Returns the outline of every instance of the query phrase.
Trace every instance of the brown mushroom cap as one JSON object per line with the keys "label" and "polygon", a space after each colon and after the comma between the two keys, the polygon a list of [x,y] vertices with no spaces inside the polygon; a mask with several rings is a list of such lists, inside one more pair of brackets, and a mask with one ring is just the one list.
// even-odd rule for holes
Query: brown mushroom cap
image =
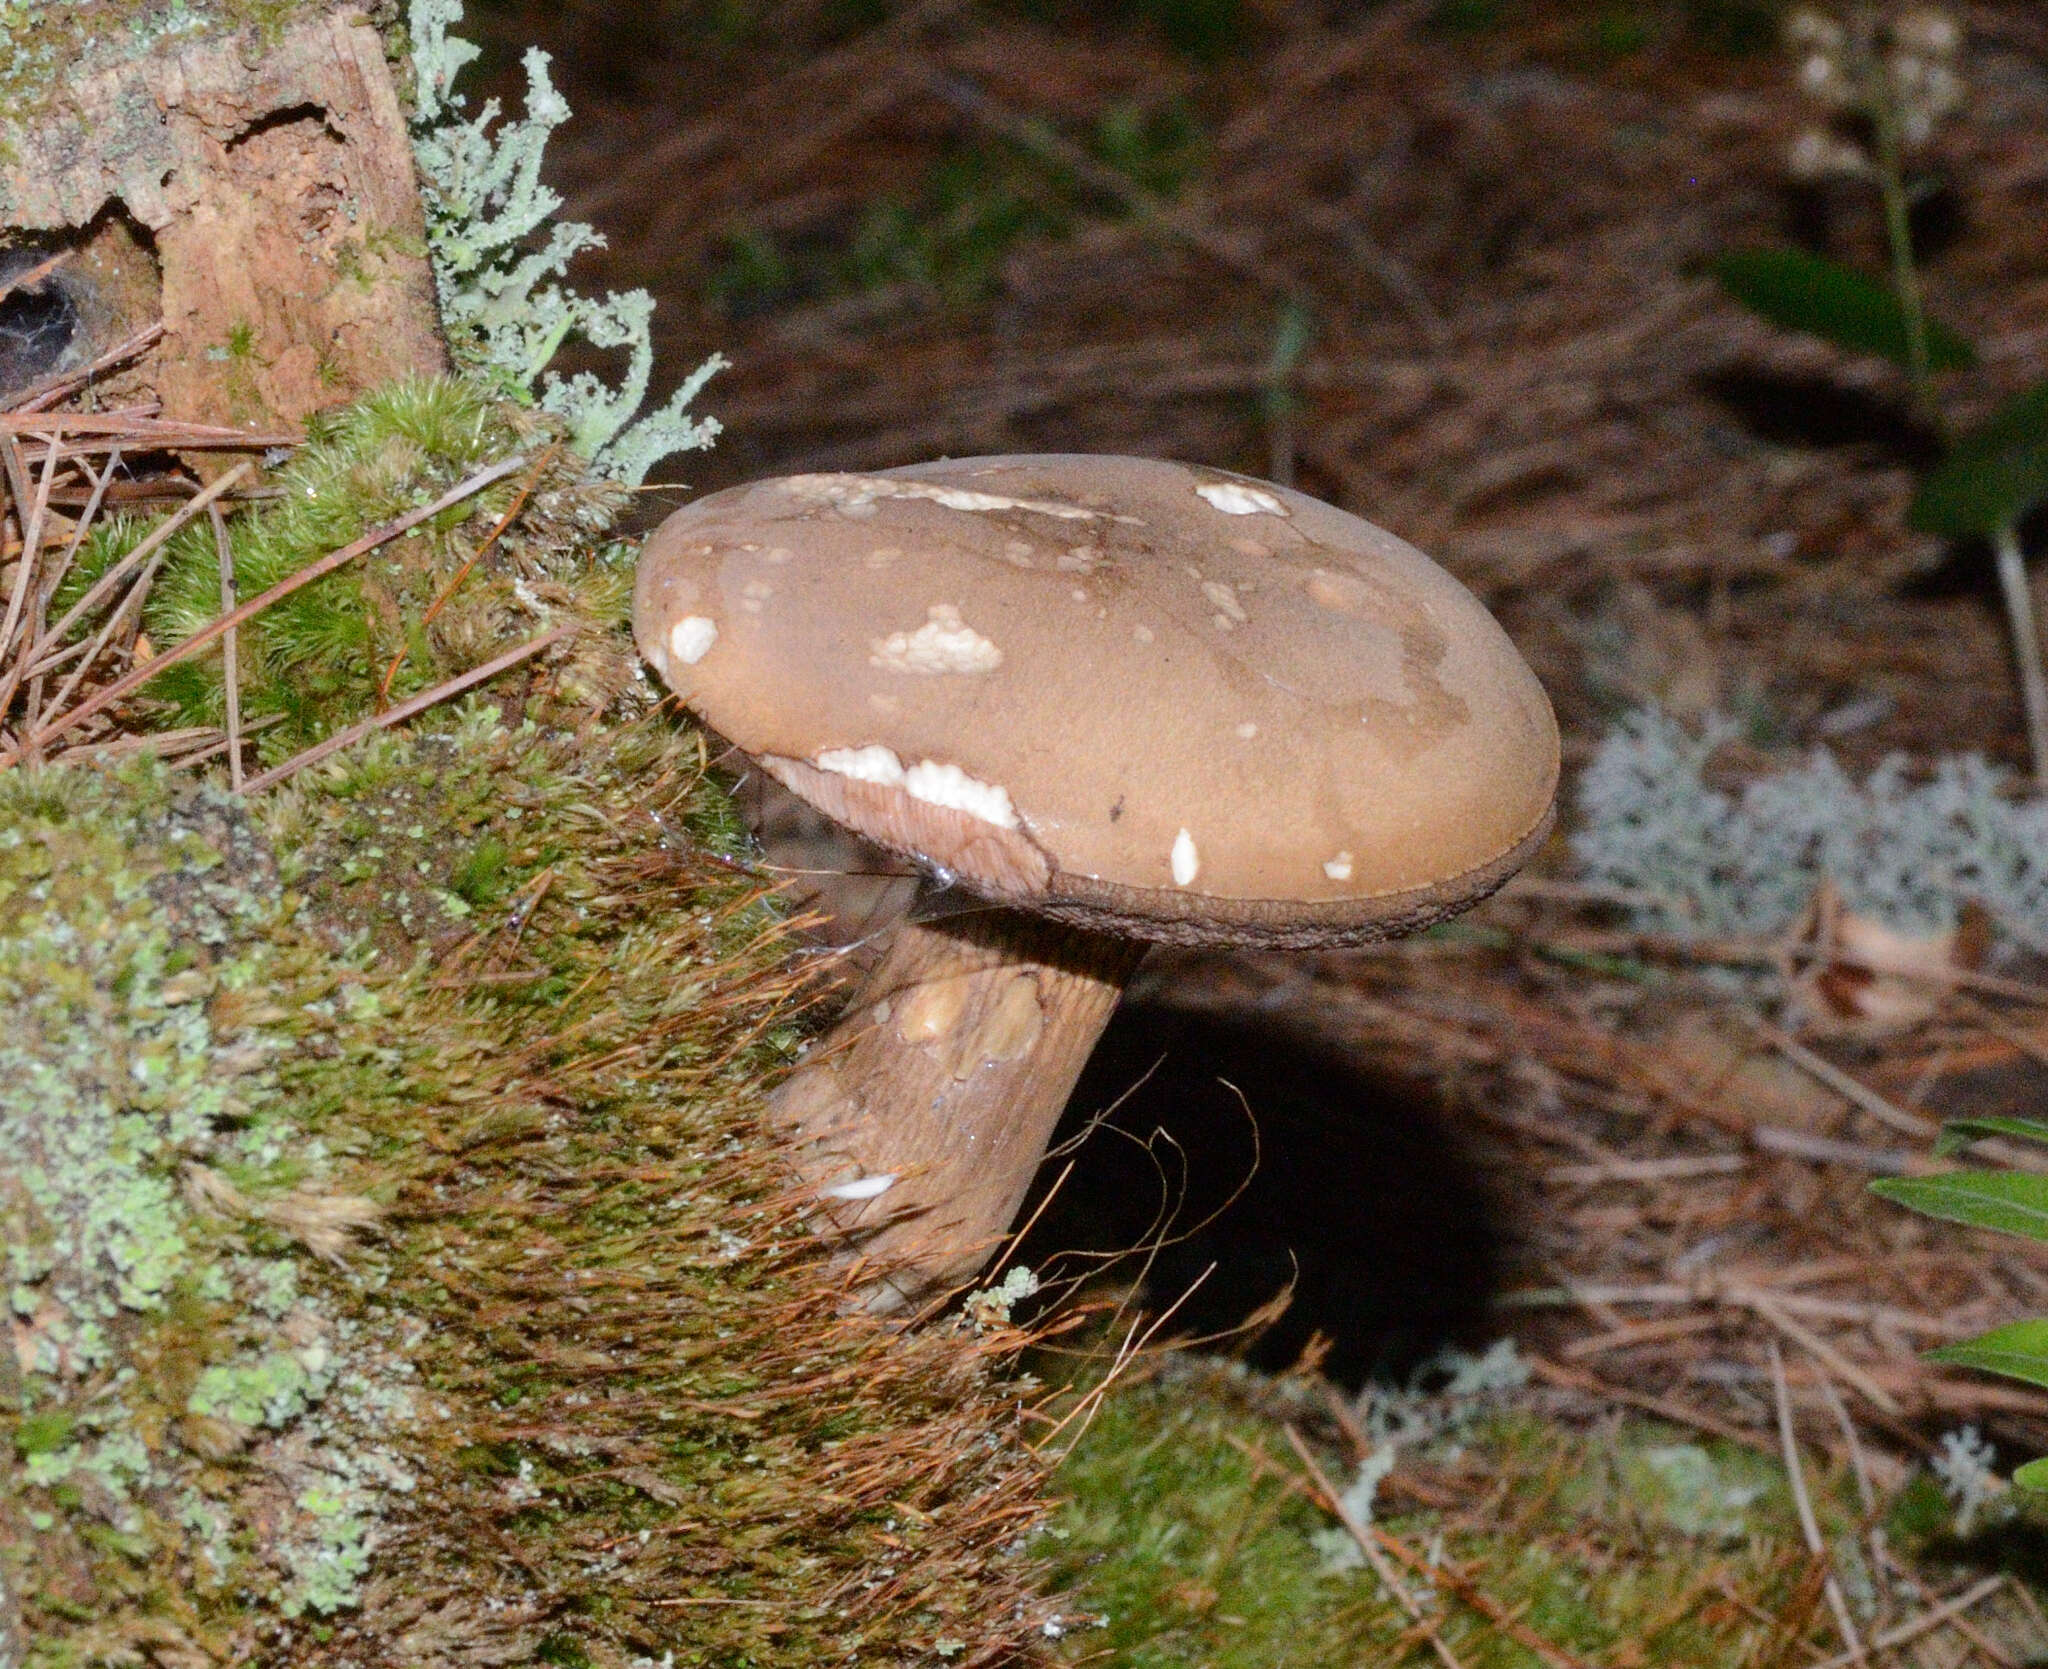
{"label": "brown mushroom cap", "polygon": [[1091,926],[1176,942],[1290,945],[1361,943],[1412,930],[1478,900],[1513,873],[1548,832],[1559,767],[1557,727],[1542,688],[1496,623],[1464,588],[1410,545],[1361,519],[1288,489],[1219,470],[1108,455],[1025,455],[959,459],[875,473],[801,475],[724,490],[676,512],[649,539],[640,561],[634,618],[639,647],[677,694],[765,769],[839,821],[891,849],[939,867],[978,895]]}

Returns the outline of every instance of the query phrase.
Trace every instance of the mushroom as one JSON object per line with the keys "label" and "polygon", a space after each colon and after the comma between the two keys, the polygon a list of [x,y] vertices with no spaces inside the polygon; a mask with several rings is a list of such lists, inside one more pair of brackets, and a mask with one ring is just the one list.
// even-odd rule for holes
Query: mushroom
{"label": "mushroom", "polygon": [[1356,946],[1416,930],[1485,898],[1528,858],[1548,833],[1559,766],[1557,727],[1542,688],[1496,623],[1464,588],[1412,547],[1370,523],[1284,487],[1210,468],[1110,455],[1019,455],[951,460],[867,474],[803,474],[728,489],[677,511],[649,539],[640,560],[634,618],[640,649],[678,696],[762,769],[830,817],[976,898],[975,908],[903,923],[836,1023],[771,1095],[804,1177],[864,1258],[866,1300],[878,1312],[927,1301],[974,1276],[1008,1229],[1074,1081],[1149,942],[1270,948]]}

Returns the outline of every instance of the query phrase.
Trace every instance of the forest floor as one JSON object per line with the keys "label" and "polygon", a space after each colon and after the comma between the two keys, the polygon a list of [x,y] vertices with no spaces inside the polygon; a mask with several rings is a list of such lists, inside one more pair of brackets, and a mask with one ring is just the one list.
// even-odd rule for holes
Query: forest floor
{"label": "forest floor", "polygon": [[[507,2],[488,12],[494,86],[517,98],[516,45],[539,41],[578,114],[550,151],[565,210],[610,237],[589,282],[652,288],[664,364],[731,356],[703,404],[727,425],[716,450],[670,467],[695,493],[779,471],[885,467],[948,452],[1123,451],[1180,456],[1296,483],[1417,542],[1492,606],[1549,687],[1565,733],[1567,832],[1576,773],[1621,713],[1651,703],[1686,721],[1732,714],[1742,738],[1718,763],[1731,787],[1825,745],[1857,776],[1891,753],[2026,763],[2018,700],[1986,554],[1905,530],[1915,478],[1938,449],[1895,370],[1768,327],[1732,303],[1707,270],[1728,249],[1793,242],[1881,272],[1883,229],[1867,185],[1793,180],[1787,148],[1815,120],[1761,5],[1687,4],[1049,5],[972,3],[627,8]],[[2018,962],[1890,1027],[1827,1025],[1826,1004],[1790,1002],[1796,959],[1781,942],[1685,948],[1636,934],[1575,880],[1566,840],[1458,931],[1366,955],[1162,966],[1154,984],[1237,1012],[1290,1010],[1389,1080],[1427,1083],[1498,1204],[1506,1250],[1493,1322],[1532,1368],[1530,1388],[1386,1487],[1455,1573],[1434,1579],[1450,1633],[1416,1622],[1403,1649],[1447,1663],[1818,1662],[1844,1646],[1785,1496],[1775,1552],[1644,1509],[1559,1554],[1583,1598],[1663,1549],[1646,1608],[1722,1629],[1662,1643],[1640,1608],[1618,1622],[1566,1618],[1514,1575],[1516,1555],[1586,1508],[1587,1475],[1621,1500],[1640,1453],[1766,1457],[1780,1493],[1784,1413],[1848,1537],[1892,1521],[1941,1434],[1974,1423],[2010,1462],[2048,1449],[2048,1397],[1921,1361],[1918,1351],[2048,1307],[2048,1258],[1910,1216],[1867,1191],[1872,1176],[1925,1169],[1940,1119],[2037,1103],[2048,1080],[2048,988]],[[1967,99],[1916,161],[1929,308],[1976,342],[1980,363],[1943,386],[1951,420],[1966,427],[2048,370],[2048,12],[2026,0],[1960,5]],[[1305,1662],[1365,1639],[1227,1597],[1285,1588],[1245,1550],[1291,1513],[1329,1524],[1283,1427],[1305,1432],[1339,1484],[1373,1445],[1316,1397],[1161,1361],[1132,1370],[1096,1429],[1240,1470],[1177,1481],[1180,1516],[1237,1523],[1183,1590],[1147,1590],[1153,1632],[1114,1637],[1118,1662]],[[2025,1563],[2026,1540],[1943,1546],[1913,1577],[1873,1549],[1853,1601],[1869,1638]],[[1976,1623],[1941,1621],[1881,1661],[2023,1663],[2048,1651],[2026,1582],[2008,1581]],[[1113,1587],[1139,1518],[1092,1519],[1089,1452],[1073,1461],[1075,1561]],[[1244,1530],[1260,1487],[1278,1504]]]}

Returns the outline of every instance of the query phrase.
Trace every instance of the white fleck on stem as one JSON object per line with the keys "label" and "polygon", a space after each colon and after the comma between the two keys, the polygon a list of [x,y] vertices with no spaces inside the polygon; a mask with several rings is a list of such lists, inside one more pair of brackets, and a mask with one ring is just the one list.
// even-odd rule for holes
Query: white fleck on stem
{"label": "white fleck on stem", "polygon": [[2008,618],[2021,687],[2033,780],[2037,788],[2048,786],[2048,673],[2044,673],[2041,646],[2023,555],[2015,525],[2009,521],[1998,528],[1993,539],[1999,585]]}

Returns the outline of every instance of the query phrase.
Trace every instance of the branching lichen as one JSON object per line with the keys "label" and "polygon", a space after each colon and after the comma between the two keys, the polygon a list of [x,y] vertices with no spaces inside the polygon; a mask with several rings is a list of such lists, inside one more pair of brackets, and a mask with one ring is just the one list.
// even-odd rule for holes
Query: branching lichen
{"label": "branching lichen", "polygon": [[1917,782],[1906,760],[1894,757],[1858,785],[1826,751],[1732,791],[1711,784],[1708,763],[1734,731],[1721,720],[1695,734],[1659,712],[1643,711],[1628,717],[1606,738],[1582,778],[1573,848],[1586,879],[1630,896],[1641,919],[1663,931],[1686,935],[1770,934],[1784,930],[1808,905],[1825,878],[1849,908],[1888,927],[1918,935],[1946,931],[1966,903],[1977,903],[2014,942],[2048,952],[2048,799],[2015,797],[2007,776],[1976,755],[1944,757]]}
{"label": "branching lichen", "polygon": [[[640,483],[653,462],[671,453],[708,447],[720,429],[715,419],[689,416],[687,408],[726,361],[715,353],[698,366],[660,409],[636,420],[653,370],[652,299],[644,289],[588,298],[558,284],[575,255],[604,246],[602,237],[587,224],[552,220],[562,200],[540,177],[546,139],[571,113],[548,74],[549,55],[530,48],[523,61],[528,84],[523,118],[500,123],[500,105],[491,99],[472,117],[452,83],[480,49],[448,32],[461,16],[461,0],[412,0],[409,15],[415,73],[414,145],[423,181],[429,243],[448,342],[459,363],[490,375],[509,396],[531,398],[566,419],[574,448],[605,475],[631,485]],[[615,389],[586,371],[563,379],[547,367],[572,336],[600,350],[625,350],[627,366]]]}

